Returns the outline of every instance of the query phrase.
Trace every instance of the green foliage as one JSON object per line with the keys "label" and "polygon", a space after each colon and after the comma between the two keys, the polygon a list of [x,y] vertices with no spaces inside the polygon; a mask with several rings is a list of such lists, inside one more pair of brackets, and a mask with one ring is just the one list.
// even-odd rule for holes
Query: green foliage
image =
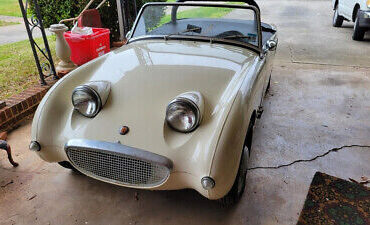
{"label": "green foliage", "polygon": [[[226,15],[232,11],[232,9],[230,8],[225,8],[205,7],[202,7],[198,8],[193,8],[189,10],[181,11],[177,13],[177,19],[192,18],[220,18]],[[161,20],[159,24],[162,24],[170,22],[171,18],[171,17],[170,13],[161,18]]]}
{"label": "green foliage", "polygon": [[165,14],[166,6],[156,6],[152,7],[147,7],[142,15],[144,18],[145,25],[146,29],[146,33],[147,32],[159,26],[161,21],[161,19],[164,15]]}
{"label": "green foliage", "polygon": [[20,17],[22,16],[19,5],[18,0],[0,0],[0,15],[13,16]]}
{"label": "green foliage", "polygon": [[[58,23],[62,19],[72,18],[78,16],[83,9],[87,4],[90,0],[65,0],[61,1],[57,0],[38,0],[38,1],[43,19],[44,26],[48,27],[52,24]],[[117,9],[117,5],[116,0],[107,0],[104,4],[99,10],[101,16],[102,22],[104,27],[109,28],[111,32],[111,41],[117,41],[119,37],[119,30]],[[139,10],[143,4],[148,2],[161,1],[166,1],[164,0],[137,0],[137,10]],[[130,25],[132,25],[134,18],[135,12],[133,7],[131,3],[129,18]],[[102,1],[96,0],[89,8],[94,8]],[[73,24],[66,24],[71,27]],[[33,8],[30,10],[33,11]]]}

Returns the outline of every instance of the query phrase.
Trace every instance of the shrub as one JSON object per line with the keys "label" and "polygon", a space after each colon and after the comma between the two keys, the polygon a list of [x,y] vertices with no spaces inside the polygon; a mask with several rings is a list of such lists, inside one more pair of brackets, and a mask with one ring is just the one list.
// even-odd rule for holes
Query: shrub
{"label": "shrub", "polygon": [[[80,13],[90,0],[62,0],[64,1],[56,0],[37,0],[40,7],[41,14],[43,18],[44,27],[46,28],[53,24],[57,23],[61,20],[78,16]],[[116,0],[107,0],[104,4],[99,10],[101,17],[102,22],[104,27],[109,28],[111,32],[111,41],[117,41],[119,38],[119,30],[117,10],[117,5]],[[166,0],[137,0],[137,12],[142,6],[142,5],[148,2],[153,2],[164,1]],[[130,28],[135,18],[134,15],[134,8],[131,3],[128,18],[129,16],[129,20]],[[94,8],[102,1],[96,0],[89,8]],[[71,28],[72,24],[66,24]],[[31,5],[31,12],[34,11]]]}

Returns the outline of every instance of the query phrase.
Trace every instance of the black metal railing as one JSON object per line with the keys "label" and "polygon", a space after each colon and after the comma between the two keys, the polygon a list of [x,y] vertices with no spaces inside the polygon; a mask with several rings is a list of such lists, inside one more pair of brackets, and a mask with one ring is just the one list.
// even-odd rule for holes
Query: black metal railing
{"label": "black metal railing", "polygon": [[[34,7],[34,14],[29,19],[27,13],[29,4],[28,0],[26,0],[24,5],[23,0],[18,0],[24,21],[28,36],[35,60],[38,71],[40,77],[40,81],[42,85],[47,85],[45,78],[52,76],[54,79],[58,79],[52,57],[50,49],[44,27],[42,22],[42,18],[37,0],[31,0]],[[44,48],[41,48],[39,44],[37,44],[33,36],[34,29],[39,29],[41,32],[44,45]],[[41,53],[41,58],[39,57],[39,53]]]}

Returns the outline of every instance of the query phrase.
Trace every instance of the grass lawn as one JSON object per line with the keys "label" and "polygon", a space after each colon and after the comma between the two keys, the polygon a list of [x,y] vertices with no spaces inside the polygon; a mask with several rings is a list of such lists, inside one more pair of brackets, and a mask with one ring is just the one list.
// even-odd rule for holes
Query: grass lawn
{"label": "grass lawn", "polygon": [[[20,93],[32,85],[39,83],[39,77],[38,73],[29,41],[25,40],[26,41],[22,41],[10,44],[0,45],[0,100],[7,98],[14,94]],[[48,39],[54,61],[56,60],[55,51],[55,37],[51,35]],[[41,48],[42,38],[38,38],[35,42],[40,43]],[[40,56],[42,59],[44,58]]]}
{"label": "grass lawn", "polygon": [[20,17],[22,16],[19,5],[18,0],[0,0],[0,15],[13,16]]}
{"label": "grass lawn", "polygon": [[[206,7],[198,7],[200,8],[195,8],[178,12],[177,15],[177,19],[190,18],[220,18],[226,15],[232,11],[233,10],[232,8],[228,8]],[[171,18],[171,17],[170,13],[161,18],[160,23],[156,26],[158,27],[166,23],[170,22]],[[231,2],[228,4],[245,4],[242,2]],[[167,2],[174,2],[177,0],[167,0]]]}
{"label": "grass lawn", "polygon": [[14,22],[9,22],[0,20],[0,27],[2,26],[6,26],[18,24],[20,23]]}
{"label": "grass lawn", "polygon": [[[233,10],[230,8],[224,8],[204,7],[199,7],[201,8],[196,8],[188,10],[178,12],[177,15],[177,19],[190,18],[219,18],[226,15],[227,14]],[[171,18],[171,15],[165,15],[161,20],[160,24],[170,22]]]}

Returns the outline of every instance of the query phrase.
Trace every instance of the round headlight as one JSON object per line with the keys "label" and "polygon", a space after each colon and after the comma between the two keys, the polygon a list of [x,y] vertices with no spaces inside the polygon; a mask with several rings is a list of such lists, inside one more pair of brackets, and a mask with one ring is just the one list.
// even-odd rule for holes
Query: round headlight
{"label": "round headlight", "polygon": [[96,116],[97,114],[100,110],[102,106],[100,97],[96,91],[90,87],[88,86],[77,86],[79,87],[75,88],[72,94],[72,103],[74,107],[75,111],[76,110],[83,115],[90,118]]}
{"label": "round headlight", "polygon": [[167,108],[166,113],[166,121],[169,126],[175,130],[180,132],[184,132],[184,133],[193,131],[199,124],[201,118],[200,111],[198,107],[194,102],[189,99],[185,98],[177,98],[170,103]]}

